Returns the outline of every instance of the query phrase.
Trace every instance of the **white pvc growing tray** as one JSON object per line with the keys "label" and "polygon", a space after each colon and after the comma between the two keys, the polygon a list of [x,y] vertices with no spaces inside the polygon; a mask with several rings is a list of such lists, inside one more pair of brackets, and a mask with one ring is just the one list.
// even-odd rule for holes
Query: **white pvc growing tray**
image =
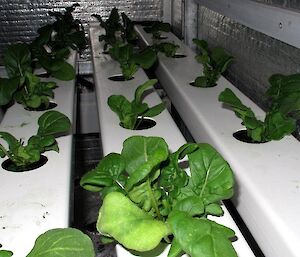
{"label": "white pvc growing tray", "polygon": [[[0,242],[4,247],[0,249],[5,249],[13,251],[15,257],[25,257],[33,246],[36,239],[39,235],[52,228],[68,227],[70,222],[71,159],[72,155],[72,130],[69,135],[57,138],[58,145],[60,150],[59,153],[51,151],[44,154],[48,159],[48,162],[43,166],[35,170],[24,172],[13,172],[7,171],[0,167]],[[17,138],[22,138],[27,142],[28,138],[36,133],[38,128],[37,123],[38,118],[43,112],[26,111],[20,104],[16,103],[8,109],[0,125],[0,131],[6,131],[12,134]],[[53,109],[61,112],[68,116],[73,124],[74,96],[75,85],[74,80],[65,82],[50,78],[49,80],[56,82],[58,86],[55,90],[55,95],[54,102],[57,103],[57,107]],[[69,59],[69,62],[74,65],[76,61],[76,53],[73,53]]]}
{"label": "white pvc growing tray", "polygon": [[[275,257],[287,256],[292,257],[298,257],[300,250],[300,199],[300,144],[293,136],[289,136],[280,141],[274,141],[262,144],[250,144],[241,142],[233,138],[232,133],[244,128],[240,121],[231,110],[224,108],[218,100],[218,95],[226,88],[231,88],[244,104],[252,108],[259,117],[263,118],[265,114],[259,107],[224,78],[220,78],[216,87],[210,88],[198,88],[190,86],[189,83],[202,73],[202,65],[196,62],[194,58],[195,54],[171,33],[167,33],[168,41],[173,41],[180,46],[180,52],[186,54],[186,58],[179,59],[167,58],[161,54],[159,58],[159,63],[156,73],[160,81],[192,135],[197,142],[207,142],[211,144],[220,152],[233,168],[238,185],[236,191],[234,202],[237,209],[266,256]],[[151,36],[139,26],[135,28],[139,33],[141,38],[146,45],[152,44]]]}
{"label": "white pvc growing tray", "polygon": [[[136,79],[124,82],[116,82],[106,79],[112,75],[121,73],[119,65],[107,55],[102,55],[103,44],[99,44],[98,37],[102,32],[98,26],[91,26],[89,31],[90,35],[94,73],[100,125],[101,137],[104,155],[114,152],[120,152],[122,148],[122,144],[125,139],[133,135],[156,136],[164,138],[168,144],[171,151],[175,151],[186,142],[183,136],[177,127],[167,110],[164,111],[159,115],[154,118],[157,123],[155,127],[146,130],[134,131],[125,129],[119,126],[119,121],[117,115],[111,111],[107,104],[107,98],[113,94],[121,94],[125,96],[129,99],[133,99],[135,89],[141,84],[149,79],[141,69],[134,75]],[[216,218],[216,222],[223,224],[235,230],[238,240],[233,244],[240,257],[249,257],[254,256],[244,238],[230,215],[224,206],[225,215],[220,218]],[[161,100],[155,91],[145,97],[145,101],[151,106],[158,104]],[[118,256],[122,257],[133,256],[123,248],[118,246],[117,251]]]}

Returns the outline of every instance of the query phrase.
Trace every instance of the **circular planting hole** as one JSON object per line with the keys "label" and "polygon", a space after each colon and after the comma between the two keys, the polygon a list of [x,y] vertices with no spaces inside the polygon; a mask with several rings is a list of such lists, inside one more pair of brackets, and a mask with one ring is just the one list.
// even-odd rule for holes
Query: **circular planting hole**
{"label": "circular planting hole", "polygon": [[185,54],[175,53],[175,55],[171,57],[174,58],[183,58],[187,57]]}
{"label": "circular planting hole", "polygon": [[110,52],[106,50],[106,51],[101,52],[101,54],[108,55],[109,53]]}
{"label": "circular planting hole", "polygon": [[45,71],[46,72],[44,72],[37,74],[38,77],[43,78],[49,78],[50,76],[50,74],[49,73]]}
{"label": "circular planting hole", "polygon": [[195,85],[195,81],[193,81],[188,84],[194,87],[203,88],[211,88],[217,86],[217,84],[212,85],[214,86],[210,86],[204,87]]}
{"label": "circular planting hole", "polygon": [[37,108],[25,107],[23,108],[29,111],[41,111],[50,110],[56,107],[57,105],[56,103],[52,102],[50,102],[48,106],[48,107],[44,104],[42,104],[38,107]]}
{"label": "circular planting hole", "polygon": [[24,172],[36,169],[44,165],[48,160],[47,156],[41,155],[40,160],[37,162],[31,164],[27,166],[17,166],[9,159],[5,160],[2,164],[2,168],[8,171],[17,172]]}
{"label": "circular planting hole", "polygon": [[[136,130],[142,130],[149,129],[155,126],[156,124],[156,123],[153,119],[147,118],[138,118],[136,124],[138,125],[133,129]],[[124,128],[123,124],[121,123],[120,122],[120,126]]]}
{"label": "circular planting hole", "polygon": [[233,137],[238,140],[242,142],[254,144],[258,144],[265,143],[268,141],[259,142],[255,141],[247,135],[247,130],[243,129],[245,130],[240,130],[233,133]]}
{"label": "circular planting hole", "polygon": [[117,74],[119,75],[114,75],[109,77],[108,79],[114,81],[119,82],[126,81],[134,79],[134,77],[132,77],[129,79],[125,79],[125,77],[121,74]]}

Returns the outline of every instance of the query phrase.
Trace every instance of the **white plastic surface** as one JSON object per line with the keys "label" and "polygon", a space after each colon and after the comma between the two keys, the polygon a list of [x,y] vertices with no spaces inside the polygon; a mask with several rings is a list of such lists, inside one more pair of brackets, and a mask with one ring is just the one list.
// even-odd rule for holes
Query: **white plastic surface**
{"label": "white plastic surface", "polygon": [[[137,86],[144,82],[148,79],[143,71],[139,70],[135,75],[135,79],[124,82],[114,82],[107,79],[110,76],[120,72],[119,64],[112,60],[106,54],[105,57],[101,54],[102,49],[99,43],[98,38],[100,31],[98,27],[90,27],[90,35],[94,68],[94,75],[99,112],[100,128],[104,155],[105,155],[111,152],[120,152],[122,148],[122,144],[125,139],[134,135],[157,136],[164,138],[168,144],[171,151],[175,151],[182,145],[187,143],[170,115],[166,110],[156,117],[155,118],[157,125],[151,129],[138,131],[133,131],[124,129],[119,126],[119,121],[117,115],[111,111],[106,102],[108,97],[113,94],[121,94],[130,99],[132,99]],[[222,218],[217,218],[216,221],[233,229],[239,239],[235,242],[233,244],[240,257],[250,257],[254,256],[252,252],[241,233],[232,219],[225,207],[224,208],[225,214]],[[157,104],[162,101],[154,91],[145,98],[145,101],[151,106]],[[128,256],[123,253],[117,256],[124,257]],[[124,250],[126,252],[131,256],[128,252]]]}
{"label": "white plastic surface", "polygon": [[[72,130],[69,135],[57,138],[58,145],[60,150],[59,153],[51,151],[43,154],[48,158],[48,162],[43,166],[35,170],[20,173],[7,171],[0,167],[0,242],[4,249],[13,251],[15,257],[25,257],[33,246],[36,239],[39,235],[50,229],[69,226],[70,218],[70,197],[71,175],[72,139]],[[38,127],[37,122],[38,118],[43,112],[26,111],[20,104],[15,104],[7,110],[0,127],[0,131],[6,131],[12,134],[17,138],[22,138],[26,143],[30,136],[36,134]],[[55,97],[54,101],[58,106],[54,109],[63,113],[73,122],[74,91],[75,87],[74,81],[63,82],[53,79],[49,79],[56,82],[59,87],[55,89]],[[75,52],[70,59],[72,64],[75,64]]]}
{"label": "white plastic surface", "polygon": [[[288,136],[280,141],[274,141],[262,144],[250,144],[241,142],[233,138],[232,133],[243,128],[240,119],[236,117],[233,111],[225,108],[218,101],[218,95],[227,87],[233,90],[245,105],[251,107],[258,117],[263,118],[265,114],[260,108],[231,84],[223,76],[219,80],[217,86],[212,88],[196,88],[188,84],[202,73],[202,66],[194,60],[195,53],[186,51],[186,47],[173,34],[168,34],[169,39],[173,40],[182,47],[188,56],[182,59],[174,59],[160,56],[157,72],[160,81],[189,130],[197,142],[207,142],[213,145],[224,157],[234,170],[237,184],[234,202],[237,209],[266,256],[273,257],[287,256],[292,257],[298,257],[300,250],[300,236],[299,232],[300,226],[300,144],[294,137]],[[139,27],[139,33],[143,34],[143,38],[148,40],[146,44],[151,44],[151,38]]]}

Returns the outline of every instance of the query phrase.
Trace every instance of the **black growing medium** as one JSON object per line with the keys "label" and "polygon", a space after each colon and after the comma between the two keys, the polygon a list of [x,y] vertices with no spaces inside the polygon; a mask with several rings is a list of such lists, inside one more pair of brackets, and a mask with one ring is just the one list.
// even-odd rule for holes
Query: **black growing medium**
{"label": "black growing medium", "polygon": [[[195,83],[195,81],[193,81],[188,84],[194,87],[199,87],[201,86],[197,86]],[[200,87],[203,88],[211,88],[217,86],[217,84],[213,84],[215,85],[204,87]]]}
{"label": "black growing medium", "polygon": [[39,161],[26,166],[17,166],[9,159],[5,160],[2,164],[2,168],[8,171],[17,172],[24,172],[34,170],[41,167],[47,163],[48,159],[46,156],[42,155],[41,155]]}
{"label": "black growing medium", "polygon": [[248,136],[247,131],[245,128],[244,130],[240,130],[233,133],[233,137],[238,140],[242,142],[254,144],[260,144],[268,142],[269,141],[265,141],[261,142],[255,141],[250,137]]}
{"label": "black growing medium", "polygon": [[173,58],[183,58],[188,57],[184,54],[177,53],[173,56],[171,57]]}
{"label": "black growing medium", "polygon": [[[147,118],[138,118],[136,124],[137,124],[133,130],[142,130],[149,129],[155,126],[156,124],[156,123],[153,119]],[[120,122],[120,126],[124,128],[123,124],[121,123]],[[126,127],[125,129],[127,129]]]}
{"label": "black growing medium", "polygon": [[53,109],[58,106],[57,105],[57,104],[53,102],[50,102],[48,106],[48,107],[43,103],[38,107],[37,108],[25,107],[23,108],[29,111],[44,111]]}
{"label": "black growing medium", "polygon": [[131,78],[127,79],[122,75],[120,74],[118,75],[114,75],[109,77],[108,79],[113,81],[120,82],[126,81],[134,79],[133,75]]}

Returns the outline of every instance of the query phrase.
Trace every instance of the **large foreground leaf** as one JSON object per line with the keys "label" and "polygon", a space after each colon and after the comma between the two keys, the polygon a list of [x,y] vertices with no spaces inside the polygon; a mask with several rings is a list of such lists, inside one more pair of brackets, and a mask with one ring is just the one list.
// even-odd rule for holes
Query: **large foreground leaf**
{"label": "large foreground leaf", "polygon": [[56,229],[50,230],[43,234],[38,237],[35,243],[34,247],[31,251],[26,257],[88,257],[94,257],[95,253],[93,248],[93,244],[90,238],[77,229],[69,228],[63,229]]}
{"label": "large foreground leaf", "polygon": [[121,193],[117,192],[112,192],[105,197],[99,213],[99,217],[97,223],[97,230],[105,235],[110,235],[127,248],[138,251],[148,251],[154,249],[160,242],[163,237],[169,234],[169,230],[166,224],[161,221],[155,220],[148,214],[139,208],[129,199]]}

